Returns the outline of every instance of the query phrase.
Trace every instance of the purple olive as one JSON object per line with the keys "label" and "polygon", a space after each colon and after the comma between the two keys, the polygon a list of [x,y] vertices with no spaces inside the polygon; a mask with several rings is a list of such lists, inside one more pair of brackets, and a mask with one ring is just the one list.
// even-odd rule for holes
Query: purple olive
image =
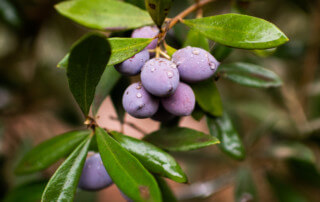
{"label": "purple olive", "polygon": [[190,86],[184,83],[180,82],[175,92],[172,96],[166,98],[162,98],[161,102],[164,108],[170,113],[177,116],[187,116],[191,114],[195,106],[195,96],[193,91]]}
{"label": "purple olive", "polygon": [[148,118],[154,115],[158,109],[159,105],[159,101],[158,99],[154,97],[146,91],[140,82],[139,82],[132,84],[125,90],[122,101],[125,111],[129,113],[132,116],[138,118]]}
{"label": "purple olive", "polygon": [[[147,26],[134,30],[131,36],[133,38],[152,38],[156,36],[159,32],[159,29],[157,27],[153,26]],[[158,39],[155,39],[145,48],[150,49],[155,49],[157,44]]]}
{"label": "purple olive", "polygon": [[113,183],[104,166],[101,158],[100,154],[96,153],[98,154],[94,154],[86,159],[85,165],[84,165],[78,186],[82,189],[85,190],[95,191],[98,190],[105,188],[109,186]]}
{"label": "purple olive", "polygon": [[132,57],[119,64],[115,65],[115,69],[122,74],[127,76],[131,76],[136,75],[140,73],[142,67],[145,63],[147,61],[151,58],[150,57],[148,50],[145,49],[143,50]]}
{"label": "purple olive", "polygon": [[211,77],[216,71],[220,63],[208,52],[203,49],[199,48],[193,47],[188,46],[188,47],[180,49],[174,53],[172,57],[172,61],[177,65],[179,72],[181,80],[192,83],[202,81],[207,79]]}
{"label": "purple olive", "polygon": [[165,97],[173,94],[175,91],[179,83],[179,72],[174,63],[166,59],[162,58],[154,58],[145,63],[141,71],[141,80],[142,84],[147,91],[152,94],[159,97]]}

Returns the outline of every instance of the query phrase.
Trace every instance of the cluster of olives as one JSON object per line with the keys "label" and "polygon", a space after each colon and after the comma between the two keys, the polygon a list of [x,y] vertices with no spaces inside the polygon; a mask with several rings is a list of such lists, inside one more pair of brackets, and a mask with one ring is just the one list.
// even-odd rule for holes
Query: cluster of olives
{"label": "cluster of olives", "polygon": [[[172,60],[161,58],[149,58],[154,57],[154,53],[149,53],[149,50],[155,49],[157,44],[158,39],[154,39],[146,48],[132,57],[115,66],[116,70],[127,76],[132,76],[140,74],[141,82],[134,83],[125,90],[122,101],[124,109],[132,116],[138,118],[151,118],[158,121],[167,121],[176,116],[187,116],[191,114],[195,105],[195,96],[192,89],[187,83],[193,83],[205,80],[213,76],[219,65],[219,63],[210,53],[203,49],[189,46],[176,51],[172,56]],[[147,26],[136,30],[132,34],[132,38],[153,38],[158,34],[159,30],[154,27]]]}

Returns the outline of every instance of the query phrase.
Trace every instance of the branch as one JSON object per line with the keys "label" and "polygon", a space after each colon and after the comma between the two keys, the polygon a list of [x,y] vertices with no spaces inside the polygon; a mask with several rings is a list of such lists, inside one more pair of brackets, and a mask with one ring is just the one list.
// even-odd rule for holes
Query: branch
{"label": "branch", "polygon": [[170,29],[177,23],[192,12],[198,9],[211,2],[213,2],[216,0],[205,0],[201,1],[192,5],[183,11],[172,19],[169,24],[168,29]]}

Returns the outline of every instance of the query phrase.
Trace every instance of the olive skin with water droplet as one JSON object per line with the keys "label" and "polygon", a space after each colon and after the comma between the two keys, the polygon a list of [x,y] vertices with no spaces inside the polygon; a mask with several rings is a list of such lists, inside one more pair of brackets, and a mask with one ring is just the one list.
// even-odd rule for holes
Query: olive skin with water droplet
{"label": "olive skin with water droplet", "polygon": [[174,63],[166,59],[162,58],[154,58],[145,63],[146,64],[142,67],[141,74],[141,80],[142,84],[147,91],[152,94],[158,97],[164,97],[172,95],[175,91],[179,83],[179,72]]}
{"label": "olive skin with water droplet", "polygon": [[[159,34],[159,29],[157,27],[153,26],[144,26],[146,27],[139,28],[133,31],[131,37],[134,38],[152,38]],[[154,39],[146,48],[147,49],[155,49],[157,44],[158,39]]]}
{"label": "olive skin with water droplet", "polygon": [[140,82],[138,82],[130,85],[125,91],[122,99],[122,103],[125,110],[128,113],[132,116],[136,118],[148,118],[154,115],[158,109],[159,105],[159,100],[147,92]]}
{"label": "olive skin with water droplet", "polygon": [[140,73],[142,67],[145,63],[147,61],[151,58],[150,57],[148,50],[145,49],[143,50],[132,57],[119,64],[115,65],[115,69],[120,73],[127,76],[132,76],[136,75]]}
{"label": "olive skin with water droplet", "polygon": [[161,101],[162,106],[170,113],[177,116],[187,116],[191,114],[194,109],[195,105],[195,96],[193,91],[192,88],[188,85],[184,83],[180,82],[175,93],[171,96],[166,98],[162,98]]}
{"label": "olive skin with water droplet", "polygon": [[189,83],[193,83],[205,80],[213,76],[217,69],[220,63],[208,52],[204,49],[193,47],[188,46],[188,47],[180,49],[174,53],[172,57],[172,61],[177,65],[179,72],[181,80]]}
{"label": "olive skin with water droplet", "polygon": [[97,153],[87,158],[84,166],[82,172],[79,182],[79,188],[90,191],[96,191],[105,188],[109,186],[113,183],[102,162],[101,156]]}

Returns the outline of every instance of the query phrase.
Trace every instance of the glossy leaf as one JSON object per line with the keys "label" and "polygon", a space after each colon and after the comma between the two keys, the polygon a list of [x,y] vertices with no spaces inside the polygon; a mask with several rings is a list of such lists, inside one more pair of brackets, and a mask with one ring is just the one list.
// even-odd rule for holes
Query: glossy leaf
{"label": "glossy leaf", "polygon": [[123,2],[119,1],[109,0],[73,0],[71,1],[64,1],[55,5],[56,10],[62,15],[84,26],[95,29],[115,31],[132,29],[143,26],[147,25],[152,24],[152,20],[147,12],[128,3]]}
{"label": "glossy leaf", "polygon": [[218,43],[216,43],[212,51],[211,52],[211,53],[217,60],[221,62],[223,61],[232,53],[233,49],[229,47],[222,45]]}
{"label": "glossy leaf", "polygon": [[172,4],[173,0],[145,0],[145,5],[151,17],[157,26],[160,28],[168,14]]}
{"label": "glossy leaf", "polygon": [[[108,66],[111,66],[119,63],[133,56],[137,53],[144,49],[152,40],[153,39],[135,38],[121,38],[113,37],[115,38],[111,38],[105,39],[109,42],[111,49],[111,55],[108,62]],[[58,63],[57,67],[67,69],[68,65],[69,53]]]}
{"label": "glossy leaf", "polygon": [[105,99],[109,94],[116,84],[121,77],[121,74],[115,70],[116,69],[112,66],[108,66],[104,71],[98,84],[96,88],[95,94],[92,106],[92,111],[94,115],[96,115],[98,111],[100,106]]}
{"label": "glossy leaf", "polygon": [[276,47],[285,43],[288,41],[288,38],[273,24],[269,22],[262,19],[250,16],[238,14],[225,14],[189,20],[184,20],[183,23],[190,27],[196,29],[205,36],[210,39],[223,45],[229,46],[237,48],[250,49],[264,49]]}
{"label": "glossy leaf", "polygon": [[210,79],[208,80],[193,84],[191,86],[195,94],[196,100],[199,105],[201,109],[213,116],[220,116],[223,114],[223,110],[222,103],[219,92],[213,80]]}
{"label": "glossy leaf", "polygon": [[218,145],[220,149],[228,155],[238,160],[243,160],[245,157],[245,152],[243,144],[237,132],[233,126],[232,122],[229,116],[226,112],[225,113],[224,111],[223,116],[215,118],[208,116],[207,117],[207,124],[211,135],[217,138],[222,142]]}
{"label": "glossy leaf", "polygon": [[178,201],[175,196],[171,189],[165,180],[159,176],[155,176],[156,179],[158,183],[159,187],[161,191],[163,201],[166,202],[176,202]]}
{"label": "glossy leaf", "polygon": [[280,77],[273,72],[269,70],[254,64],[238,62],[239,63],[224,64],[220,65],[220,66],[218,70],[221,74],[224,77],[232,81],[240,84],[245,86],[261,88],[276,87],[278,87],[282,85],[282,81],[281,81]]}
{"label": "glossy leaf", "polygon": [[85,130],[83,131],[74,131],[65,133],[48,140],[38,145],[26,154],[19,163],[15,170],[15,174],[25,174],[43,170],[47,168],[54,163],[60,159],[71,153],[74,148],[87,137],[88,137],[91,131]]}
{"label": "glossy leaf", "polygon": [[126,150],[103,129],[98,127],[95,129],[96,133],[97,141],[100,154],[105,167],[113,181],[122,192],[129,198],[135,201],[147,201],[158,202],[162,201],[160,191],[155,179],[142,165],[139,161]]}
{"label": "glossy leaf", "polygon": [[308,200],[297,190],[289,183],[284,181],[283,179],[279,178],[273,174],[269,173],[267,174],[267,178],[273,191],[279,202],[307,202]]}
{"label": "glossy leaf", "polygon": [[104,71],[110,57],[111,53],[109,42],[101,35],[93,34],[86,36],[81,40],[72,48],[68,61],[67,75],[69,83],[69,87],[75,99],[79,105],[85,116],[89,114],[88,113],[94,97],[96,87]]}
{"label": "glossy leaf", "polygon": [[170,151],[187,151],[201,148],[209,146],[214,144],[218,144],[219,140],[216,138],[198,131],[189,128],[175,127],[173,128],[164,128],[154,132],[144,137],[144,141],[145,140],[163,149]]}
{"label": "glossy leaf", "polygon": [[187,37],[184,43],[184,47],[189,46],[194,47],[198,47],[203,49],[207,51],[209,51],[209,43],[206,37],[205,37],[196,30],[194,29],[190,29],[188,33]]}
{"label": "glossy leaf", "polygon": [[68,201],[72,202],[78,185],[79,180],[87,155],[87,154],[92,137],[89,137],[81,143],[70,155],[56,171],[49,181],[46,187],[42,196],[42,202],[53,201]]}
{"label": "glossy leaf", "polygon": [[43,192],[47,183],[47,181],[43,180],[41,181],[34,181],[24,184],[18,186],[9,191],[3,200],[3,202],[18,202],[23,200],[25,202],[33,202],[40,201]]}
{"label": "glossy leaf", "polygon": [[167,44],[165,44],[165,48],[167,52],[167,53],[171,58],[172,56],[177,50],[176,49],[172,47]]}
{"label": "glossy leaf", "polygon": [[123,124],[124,122],[125,111],[122,104],[122,97],[126,89],[130,84],[130,79],[127,79],[129,78],[123,76],[118,82],[114,88],[111,93],[111,99],[117,115],[119,121]]}
{"label": "glossy leaf", "polygon": [[159,174],[180,183],[187,182],[187,178],[181,168],[172,156],[153,145],[144,141],[124,135],[113,130],[111,133],[114,139],[115,139],[126,149],[139,160],[146,169],[153,173]]}
{"label": "glossy leaf", "polygon": [[252,171],[248,168],[243,168],[240,168],[237,174],[236,180],[235,191],[235,200],[236,202],[251,201],[258,201],[257,191],[256,186],[253,180],[252,175]]}

